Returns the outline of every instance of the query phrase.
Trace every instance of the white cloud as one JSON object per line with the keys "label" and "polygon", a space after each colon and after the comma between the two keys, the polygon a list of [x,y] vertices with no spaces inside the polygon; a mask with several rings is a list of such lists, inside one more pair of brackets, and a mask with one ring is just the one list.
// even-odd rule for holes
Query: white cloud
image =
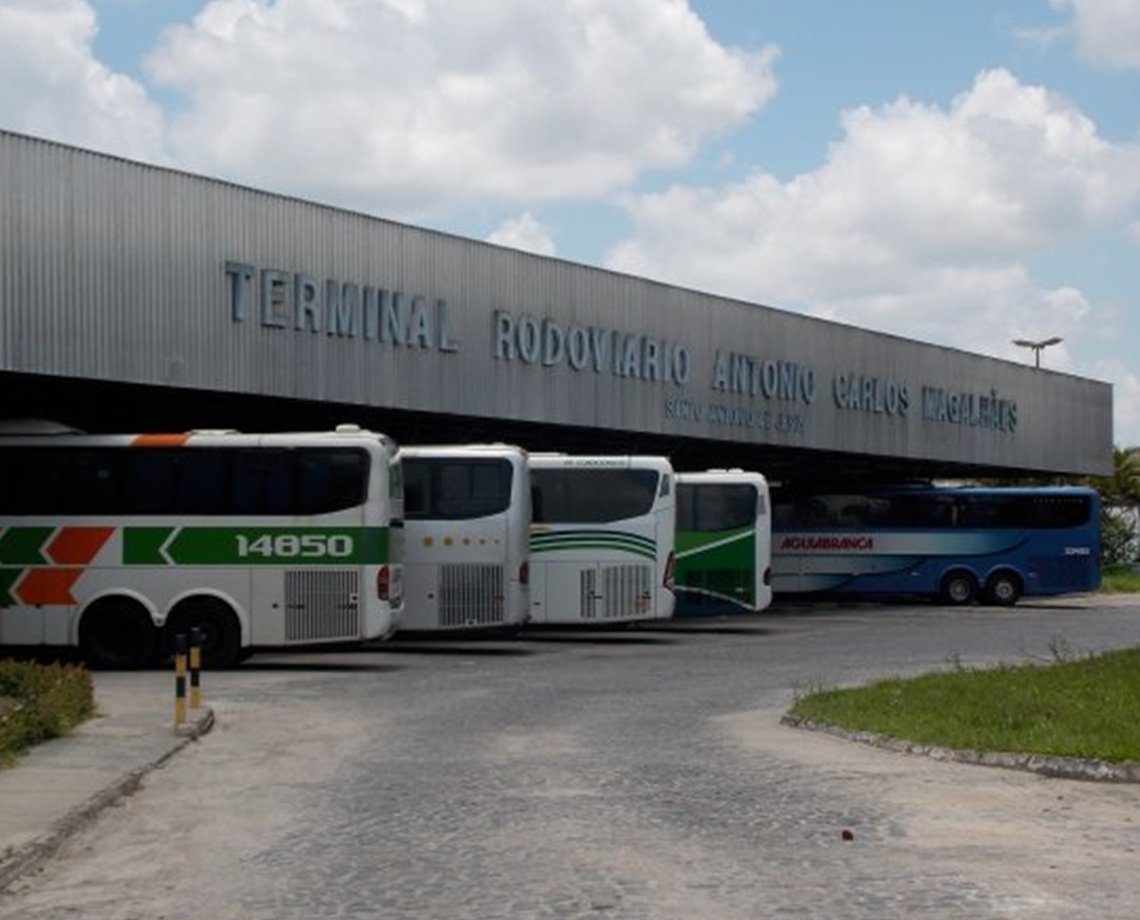
{"label": "white cloud", "polygon": [[1054,7],[1072,9],[1074,16],[1074,27],[1079,48],[1083,57],[1100,66],[1119,69],[1140,68],[1140,5],[1134,0],[1053,0]]}
{"label": "white cloud", "polygon": [[1039,50],[1049,50],[1069,36],[1071,29],[1066,26],[1042,26],[1040,27],[1027,27],[1014,29],[1014,33],[1016,37],[1030,46]]}
{"label": "white cloud", "polygon": [[554,241],[547,229],[531,213],[527,212],[517,217],[507,220],[487,237],[487,242],[546,256],[553,256],[557,250]]}
{"label": "white cloud", "polygon": [[125,75],[115,73],[96,60],[91,49],[96,27],[95,13],[84,0],[0,0],[0,124],[7,129],[126,156],[154,161],[162,158],[163,116],[158,107],[148,99],[144,88]]}
{"label": "white cloud", "polygon": [[1119,360],[1107,359],[1096,364],[1093,374],[1097,378],[1110,381],[1113,385],[1114,444],[1118,446],[1128,448],[1140,446],[1140,378],[1134,368]]}
{"label": "white cloud", "polygon": [[[1131,317],[1109,306],[1095,307],[1082,290],[1070,285],[1043,287],[1029,273],[1027,261],[1126,218],[1140,200],[1140,148],[1104,142],[1088,119],[1062,99],[997,71],[984,74],[945,111],[903,99],[878,109],[860,108],[844,114],[842,135],[821,167],[783,183],[761,172],[724,189],[676,186],[662,193],[627,199],[636,234],[614,249],[607,263],[613,268],[927,341],[1029,363],[1033,354],[1012,344],[1014,339],[1064,338],[1042,356],[1043,366],[1106,379],[1114,384],[1116,442],[1140,445],[1140,379],[1125,360],[1080,360],[1115,338],[1127,354]],[[1140,244],[1136,221],[1129,228]]]}
{"label": "white cloud", "polygon": [[[1086,323],[1092,308],[1080,291],[1071,288],[1041,289],[1030,276],[1023,262],[1047,249],[1123,216],[1140,196],[1140,148],[1114,146],[1099,138],[1092,123],[1064,100],[997,70],[985,73],[945,111],[904,98],[878,109],[860,108],[844,113],[842,135],[821,167],[783,183],[761,172],[725,189],[676,186],[659,194],[627,199],[636,234],[612,250],[609,267],[925,340],[1006,357],[1018,357],[1010,339],[1058,334],[1071,341]],[[1067,364],[1067,350],[1057,349],[1050,359]]]}
{"label": "white cloud", "polygon": [[747,51],[718,45],[684,0],[292,0],[273,4],[260,0],[212,0],[190,24],[169,29],[147,64],[154,81],[184,92],[188,105],[173,125],[173,141],[182,162],[191,168],[410,218],[473,200],[528,201],[591,197],[622,189],[644,171],[684,165],[704,140],[739,125],[773,95],[772,50]]}

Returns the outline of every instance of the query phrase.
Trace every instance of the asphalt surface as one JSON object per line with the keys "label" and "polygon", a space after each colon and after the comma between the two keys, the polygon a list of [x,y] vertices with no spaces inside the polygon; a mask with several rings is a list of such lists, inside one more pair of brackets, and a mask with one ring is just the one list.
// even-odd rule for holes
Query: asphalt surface
{"label": "asphalt surface", "polygon": [[[41,865],[73,834],[101,812],[136,789],[144,777],[194,743],[208,744],[214,714],[210,703],[179,731],[174,728],[174,676],[152,671],[148,673],[95,673],[94,678],[98,716],[69,736],[36,747],[0,776],[0,890]],[[867,652],[852,647],[853,666],[841,682],[858,682],[884,667],[893,671],[905,670],[905,650],[899,650],[897,659],[880,659],[865,671],[857,662]],[[659,806],[667,810],[685,808],[686,791],[695,782],[708,783],[711,777],[691,775],[677,763],[676,775],[661,787],[676,785],[675,795]],[[740,802],[724,802],[729,828],[748,814],[748,789],[739,788]],[[544,739],[543,758],[574,758],[572,749],[561,753],[555,739]],[[864,768],[860,759],[841,765],[845,775]],[[858,823],[839,812],[827,826]],[[845,631],[833,641],[851,642],[855,631]],[[566,789],[543,790],[550,797],[567,796]],[[925,619],[930,629],[942,628],[934,616]],[[1119,599],[1111,603],[1137,606],[1137,599]],[[716,787],[734,794],[734,781]],[[742,722],[739,729],[743,738],[753,729]],[[241,678],[240,668],[226,683],[238,689],[232,678]],[[899,769],[906,771],[908,759],[902,756]],[[874,610],[863,610],[859,616],[874,617]],[[815,748],[814,741],[800,744],[806,750]],[[354,816],[346,814],[346,834]],[[1089,599],[1086,604],[1101,604],[1101,599]],[[783,782],[796,785],[794,776]],[[731,720],[724,724],[736,730]]]}

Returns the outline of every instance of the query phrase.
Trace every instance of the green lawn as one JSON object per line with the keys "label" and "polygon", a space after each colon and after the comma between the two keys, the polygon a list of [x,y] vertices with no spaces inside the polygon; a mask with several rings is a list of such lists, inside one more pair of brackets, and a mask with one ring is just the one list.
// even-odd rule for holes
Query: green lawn
{"label": "green lawn", "polygon": [[1006,666],[985,670],[963,669],[906,680],[889,679],[861,688],[815,692],[799,697],[790,713],[795,717],[946,748],[1094,758],[1109,762],[1140,762],[1140,652],[1138,648],[1049,665],[1031,666]]}
{"label": "green lawn", "polygon": [[1121,566],[1105,566],[1102,570],[1101,586],[1100,590],[1105,593],[1140,593],[1140,572],[1133,565],[1123,565]]}

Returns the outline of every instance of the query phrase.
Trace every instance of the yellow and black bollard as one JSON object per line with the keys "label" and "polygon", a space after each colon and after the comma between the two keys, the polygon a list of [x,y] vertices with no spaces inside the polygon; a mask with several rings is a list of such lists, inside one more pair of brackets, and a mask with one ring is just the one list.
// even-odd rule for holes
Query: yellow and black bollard
{"label": "yellow and black bollard", "polygon": [[187,648],[187,636],[181,633],[175,636],[175,718],[174,727],[176,731],[184,725],[187,719],[186,702]]}
{"label": "yellow and black bollard", "polygon": [[192,714],[196,717],[201,706],[200,678],[201,662],[201,648],[203,635],[201,630],[195,627],[191,629],[190,634],[189,660],[190,678],[189,707]]}

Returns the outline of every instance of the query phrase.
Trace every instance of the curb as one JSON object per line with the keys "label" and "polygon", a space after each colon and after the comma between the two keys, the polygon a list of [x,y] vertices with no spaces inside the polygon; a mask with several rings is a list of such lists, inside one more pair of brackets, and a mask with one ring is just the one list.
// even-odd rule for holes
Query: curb
{"label": "curb", "polygon": [[850,741],[858,742],[893,752],[925,756],[934,760],[1025,771],[1048,777],[1087,781],[1126,783],[1140,783],[1140,762],[1112,763],[1099,760],[1047,755],[953,749],[907,741],[872,732],[851,730],[828,723],[817,722],[786,714],[779,721],[786,726],[824,733]]}
{"label": "curb", "polygon": [[136,791],[149,773],[165,764],[178,752],[210,730],[215,721],[212,709],[205,705],[197,719],[175,730],[173,743],[163,754],[143,765],[131,770],[53,823],[45,833],[0,858],[0,892],[4,891],[20,877],[36,869],[56,852],[67,839],[89,823],[103,810]]}

